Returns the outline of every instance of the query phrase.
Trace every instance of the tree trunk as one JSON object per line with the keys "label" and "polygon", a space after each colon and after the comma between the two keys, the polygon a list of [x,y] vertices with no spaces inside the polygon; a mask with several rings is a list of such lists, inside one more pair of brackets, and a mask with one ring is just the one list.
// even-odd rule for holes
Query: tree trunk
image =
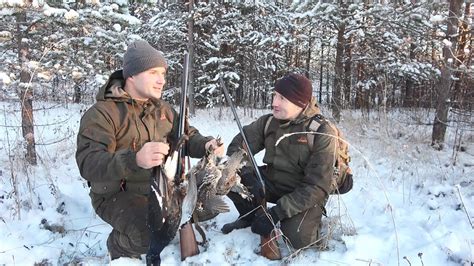
{"label": "tree trunk", "polygon": [[188,49],[189,55],[188,70],[189,74],[188,79],[189,77],[188,90],[188,101],[189,111],[190,115],[195,115],[194,92],[194,88],[193,84],[194,80],[193,70],[194,52],[194,27],[193,10],[194,0],[190,0],[189,3],[189,8],[188,31]]}
{"label": "tree trunk", "polygon": [[308,40],[308,45],[306,61],[306,77],[310,79],[311,79],[310,74],[311,57],[312,53],[312,48],[313,44],[312,43],[313,41],[312,32],[314,28],[311,28],[308,35],[309,41]]}
{"label": "tree trunk", "polygon": [[[457,69],[462,65],[469,66],[468,62],[469,60],[468,56],[465,51],[470,49],[470,29],[468,19],[470,14],[470,10],[471,4],[466,2],[464,11],[464,15],[460,25],[459,32],[458,44],[456,54],[457,60],[454,61]],[[467,99],[465,97],[467,92],[464,85],[466,84],[466,76],[463,72],[457,73],[457,79],[455,79],[453,92],[452,99],[455,108],[463,108],[463,101]]]}
{"label": "tree trunk", "polygon": [[432,136],[432,146],[438,149],[442,149],[445,137],[447,126],[447,121],[449,105],[448,102],[449,101],[452,82],[451,78],[453,65],[453,58],[452,53],[456,51],[457,39],[457,30],[458,20],[461,12],[462,0],[450,0],[447,30],[447,39],[451,42],[451,46],[449,48],[446,44],[443,49],[443,60],[441,68],[441,77],[436,87],[437,91],[436,110],[434,121]]}
{"label": "tree trunk", "polygon": [[26,37],[21,26],[27,24],[26,12],[23,8],[16,14],[18,49],[18,54],[19,64],[21,65],[20,82],[20,95],[22,122],[22,134],[26,143],[26,150],[25,157],[27,162],[32,165],[37,165],[37,157],[35,147],[34,124],[32,100],[33,102],[33,95],[31,85],[31,76],[27,67],[29,54],[28,45],[24,40]]}
{"label": "tree trunk", "polygon": [[344,73],[343,57],[344,53],[345,40],[344,36],[345,28],[345,24],[341,23],[338,28],[338,32],[336,50],[335,73],[334,82],[332,90],[332,98],[331,105],[333,118],[334,118],[336,122],[340,121],[341,112],[342,104],[342,93],[341,93],[343,85]]}
{"label": "tree trunk", "polygon": [[[414,83],[412,79],[408,77],[406,78],[405,87],[405,93],[403,101],[403,106],[406,107],[414,107],[414,102],[415,104],[414,97],[414,89],[413,87]],[[412,43],[413,44],[410,44],[409,58],[413,60],[415,59],[415,55],[414,51],[416,46]]]}
{"label": "tree trunk", "polygon": [[323,104],[322,103],[323,85],[323,71],[324,71],[323,67],[324,57],[324,43],[321,44],[320,62],[320,71],[319,80],[320,84],[319,85],[319,93],[318,97],[319,103]]}
{"label": "tree trunk", "polygon": [[344,51],[345,55],[344,62],[344,92],[343,90],[344,98],[344,105],[343,103],[344,108],[346,108],[350,105],[351,83],[352,83],[351,74],[352,60],[351,37],[348,37],[350,38],[346,41]]}
{"label": "tree trunk", "polygon": [[81,103],[82,99],[82,91],[81,84],[83,80],[84,79],[76,79],[78,80],[74,80],[74,89],[73,102],[76,103]]}
{"label": "tree trunk", "polygon": [[[331,79],[329,67],[326,67],[326,102],[329,106],[331,103],[330,84]],[[330,58],[330,54],[331,50],[329,46],[328,45],[327,57],[325,58]]]}
{"label": "tree trunk", "polygon": [[[363,109],[364,105],[365,107],[364,100],[365,102],[365,98],[364,94],[365,90],[363,87],[364,86],[357,85],[356,88],[356,95],[354,103],[354,108],[357,109]],[[358,64],[357,62],[357,70],[356,68],[357,74],[357,84],[364,79],[363,63],[359,62]]]}

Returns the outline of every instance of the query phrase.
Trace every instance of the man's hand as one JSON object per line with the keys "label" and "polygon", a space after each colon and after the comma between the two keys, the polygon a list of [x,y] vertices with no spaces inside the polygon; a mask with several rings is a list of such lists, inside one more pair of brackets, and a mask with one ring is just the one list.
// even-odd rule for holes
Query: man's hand
{"label": "man's hand", "polygon": [[274,228],[274,224],[276,224],[279,220],[279,219],[274,209],[270,209],[266,212],[262,212],[255,217],[252,223],[251,227],[251,231],[264,237],[268,237]]}
{"label": "man's hand", "polygon": [[170,146],[166,143],[160,142],[149,142],[144,144],[142,148],[137,152],[136,157],[136,162],[138,166],[145,169],[149,169],[153,167],[161,165],[164,161],[165,156],[169,153]]}
{"label": "man's hand", "polygon": [[220,139],[212,139],[205,144],[205,149],[210,152],[211,152],[219,157],[223,157],[224,155],[224,147],[223,142],[220,141]]}

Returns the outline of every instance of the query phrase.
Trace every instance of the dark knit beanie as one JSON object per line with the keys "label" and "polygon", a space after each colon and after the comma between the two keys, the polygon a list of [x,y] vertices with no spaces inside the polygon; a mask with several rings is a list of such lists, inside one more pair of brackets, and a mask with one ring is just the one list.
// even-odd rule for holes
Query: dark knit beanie
{"label": "dark knit beanie", "polygon": [[137,40],[129,45],[123,59],[123,73],[124,79],[142,72],[154,67],[162,67],[167,68],[167,64],[165,59],[161,52],[152,47],[147,41],[141,40]]}
{"label": "dark knit beanie", "polygon": [[306,106],[311,100],[312,94],[312,90],[313,92],[311,81],[302,75],[291,73],[278,80],[275,85],[275,91],[279,93],[291,102],[296,105],[302,108],[306,107]]}

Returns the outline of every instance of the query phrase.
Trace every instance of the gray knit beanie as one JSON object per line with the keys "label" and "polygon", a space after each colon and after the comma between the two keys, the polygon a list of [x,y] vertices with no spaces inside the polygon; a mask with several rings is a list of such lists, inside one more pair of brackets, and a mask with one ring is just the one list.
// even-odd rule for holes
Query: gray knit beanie
{"label": "gray knit beanie", "polygon": [[137,40],[129,45],[123,59],[123,75],[125,80],[129,77],[154,67],[162,67],[167,68],[166,60],[161,52],[152,47],[147,41],[143,40]]}

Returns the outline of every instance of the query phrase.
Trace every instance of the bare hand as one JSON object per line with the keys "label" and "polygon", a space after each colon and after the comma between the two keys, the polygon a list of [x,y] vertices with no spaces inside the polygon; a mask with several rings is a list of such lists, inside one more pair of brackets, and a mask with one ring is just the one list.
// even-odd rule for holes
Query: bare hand
{"label": "bare hand", "polygon": [[212,139],[205,144],[205,148],[206,150],[211,152],[219,157],[225,156],[224,155],[224,147],[223,142],[219,141],[221,140]]}
{"label": "bare hand", "polygon": [[138,166],[145,169],[149,169],[153,167],[161,165],[164,161],[165,156],[169,153],[169,146],[167,143],[159,142],[149,142],[144,144],[142,148],[137,152],[136,157],[136,162]]}

